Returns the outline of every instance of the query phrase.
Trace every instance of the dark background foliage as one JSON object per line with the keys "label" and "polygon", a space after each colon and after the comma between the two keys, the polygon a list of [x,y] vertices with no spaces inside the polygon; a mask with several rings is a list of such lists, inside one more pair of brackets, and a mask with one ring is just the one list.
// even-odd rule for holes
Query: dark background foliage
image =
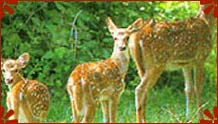
{"label": "dark background foliage", "polygon": [[[18,6],[15,9],[15,14],[11,16],[7,16],[3,19],[2,30],[3,47],[2,52],[4,58],[16,58],[24,52],[29,52],[31,56],[31,59],[28,65],[23,71],[23,75],[29,79],[36,79],[46,84],[49,88],[52,99],[56,104],[52,104],[51,111],[48,121],[55,121],[60,120],[69,121],[71,112],[70,107],[69,98],[66,91],[66,86],[69,75],[76,65],[86,62],[99,60],[108,58],[112,52],[113,44],[113,40],[107,28],[105,21],[106,17],[110,16],[119,27],[126,27],[139,17],[146,19],[153,18],[159,21],[170,21],[181,20],[196,16],[199,8],[198,2],[70,2],[27,2],[19,2]],[[158,95],[159,89],[164,89],[170,87],[169,92],[183,94],[184,86],[184,81],[181,70],[177,71],[171,72],[164,72],[158,82],[153,93]],[[210,107],[214,105],[215,101],[215,92],[216,66],[215,35],[214,37],[214,49],[205,65],[206,73],[206,82],[205,87],[209,87],[207,91],[211,93],[207,95],[210,99]],[[136,86],[140,82],[135,65],[131,60],[130,66],[126,80],[127,85],[125,99],[129,98],[134,98],[134,90]],[[57,109],[54,105],[60,105],[63,103],[67,103],[66,109],[64,109],[67,119],[63,119],[52,117],[56,113],[64,113],[52,109]],[[3,83],[3,97],[6,95],[7,88]],[[75,26],[72,26],[74,20],[77,15]],[[125,119],[119,121],[133,121],[131,120]],[[214,34],[216,34],[217,30],[218,29],[214,28]],[[79,40],[74,40],[76,35]],[[130,104],[134,104],[133,100]],[[212,98],[209,97],[212,93]],[[131,109],[134,113],[134,108]],[[77,33],[75,36],[75,29]],[[182,101],[184,105],[186,103]]]}

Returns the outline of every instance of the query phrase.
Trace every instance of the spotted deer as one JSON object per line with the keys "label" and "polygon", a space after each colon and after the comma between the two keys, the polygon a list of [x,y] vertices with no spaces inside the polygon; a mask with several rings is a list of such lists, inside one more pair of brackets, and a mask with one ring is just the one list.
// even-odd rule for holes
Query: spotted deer
{"label": "spotted deer", "polygon": [[184,74],[185,82],[186,108],[186,117],[190,122],[190,113],[193,109],[194,97],[194,92],[197,99],[197,104],[199,108],[199,117],[202,118],[201,105],[202,107],[202,91],[204,83],[204,64],[212,49],[213,43],[212,38],[212,34],[211,30],[214,18],[212,15],[205,15],[202,11],[203,5],[200,11],[196,17],[181,21],[169,22],[156,22],[153,20],[149,20],[144,22],[144,26],[137,32],[130,35],[129,42],[129,46],[130,52],[136,64],[141,81],[135,90],[136,114],[138,122],[145,122],[145,115],[147,95],[149,91],[155,84],[161,75],[164,70],[169,70],[182,69]]}
{"label": "spotted deer", "polygon": [[6,99],[8,109],[10,109],[14,110],[14,115],[11,116],[11,118],[16,119],[18,119],[18,122],[35,122],[44,121],[46,118],[49,108],[50,97],[49,94],[47,86],[41,83],[36,80],[29,80],[23,77],[21,73],[19,72],[26,66],[29,61],[30,57],[28,53],[24,53],[17,59],[2,59],[2,70],[6,85],[9,87],[9,91],[7,94],[7,101]]}
{"label": "spotted deer", "polygon": [[128,69],[129,63],[129,51],[127,45],[128,38],[130,34],[137,30],[135,27],[141,20],[136,20],[133,24],[126,29],[118,28],[113,24],[110,18],[107,18],[106,20],[109,30],[113,37],[114,41],[114,45],[113,52],[110,58],[108,59],[96,62],[91,62],[78,65],[72,72],[68,80],[67,89],[70,96],[74,122],[92,122],[94,118],[98,103],[101,102],[105,122],[117,122],[117,110],[120,97],[124,90],[125,85],[124,80],[126,74]]}

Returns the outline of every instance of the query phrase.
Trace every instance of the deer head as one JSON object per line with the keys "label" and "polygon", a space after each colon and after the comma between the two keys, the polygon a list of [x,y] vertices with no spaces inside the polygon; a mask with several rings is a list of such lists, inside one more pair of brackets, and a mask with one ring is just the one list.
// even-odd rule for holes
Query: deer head
{"label": "deer head", "polygon": [[109,30],[111,33],[115,43],[115,48],[114,48],[115,50],[124,51],[126,49],[129,37],[132,33],[139,31],[143,26],[143,19],[141,18],[138,19],[127,28],[118,28],[113,22],[110,17],[107,17],[106,22],[108,26]]}
{"label": "deer head", "polygon": [[15,60],[13,59],[2,59],[2,65],[1,63],[2,67],[3,75],[5,79],[5,81],[7,85],[12,85],[10,84],[16,83],[17,79],[20,78],[19,72],[20,74],[21,69],[25,68],[27,64],[29,61],[30,57],[28,53],[24,53],[20,56],[19,57],[19,58]]}

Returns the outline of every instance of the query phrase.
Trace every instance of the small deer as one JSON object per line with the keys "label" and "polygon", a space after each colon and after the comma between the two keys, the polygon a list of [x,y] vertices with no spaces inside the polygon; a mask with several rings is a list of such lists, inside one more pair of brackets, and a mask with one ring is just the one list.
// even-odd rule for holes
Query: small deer
{"label": "small deer", "polygon": [[129,51],[127,47],[128,38],[130,34],[137,30],[135,27],[139,24],[137,23],[142,21],[136,20],[133,24],[126,29],[118,28],[113,24],[110,18],[107,18],[106,20],[109,30],[113,36],[114,42],[114,47],[113,52],[110,58],[108,59],[97,62],[92,62],[78,65],[72,72],[69,78],[67,88],[68,92],[70,96],[74,122],[92,122],[94,118],[98,103],[101,102],[105,122],[117,122],[117,110],[120,97],[124,90],[125,85],[124,80],[126,74],[128,69],[129,63]]}
{"label": "small deer", "polygon": [[18,122],[37,122],[42,121],[46,118],[49,108],[50,97],[49,92],[47,86],[41,83],[36,80],[29,80],[24,78],[20,72],[26,66],[29,61],[30,57],[28,53],[23,53],[19,58],[15,60],[13,59],[2,59],[2,70],[6,85],[9,87],[9,91],[7,94],[7,105],[8,109],[10,109],[14,110],[14,115],[10,118],[17,119],[18,119]]}
{"label": "small deer", "polygon": [[[211,27],[212,23],[212,15],[206,15],[205,16],[201,9],[197,17],[188,19],[183,21],[178,21],[170,23],[164,22],[156,22],[152,20],[144,22],[143,28],[139,31],[132,34],[129,39],[129,46],[130,52],[136,64],[141,81],[135,90],[136,114],[138,122],[145,122],[146,99],[149,91],[155,84],[164,70],[169,70],[182,69],[184,74],[185,82],[186,108],[186,117],[190,122],[190,109],[193,109],[194,98],[194,90],[197,97],[197,103],[200,110],[198,115],[201,119],[202,115],[201,109],[202,103],[202,92],[204,81],[204,64],[212,49],[213,44],[212,37]],[[195,72],[194,75],[195,82],[193,86],[193,72]]]}

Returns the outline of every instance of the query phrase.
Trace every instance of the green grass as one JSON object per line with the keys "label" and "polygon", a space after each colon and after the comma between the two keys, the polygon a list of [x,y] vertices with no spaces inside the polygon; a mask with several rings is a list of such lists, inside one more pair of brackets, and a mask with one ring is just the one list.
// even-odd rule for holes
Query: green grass
{"label": "green grass", "polygon": [[[160,88],[159,86],[155,86],[151,91],[149,94],[148,103],[148,105],[146,109],[147,121],[148,122],[178,122],[180,121],[185,122],[185,95],[183,90],[176,89],[170,86],[164,86]],[[48,117],[48,122],[70,122],[71,120],[71,116],[72,116],[70,103],[67,94],[66,94],[61,97],[53,97],[52,99],[50,111]],[[135,105],[134,90],[132,90],[126,89],[121,98],[118,110],[118,122],[135,122],[136,120],[135,109]],[[204,88],[203,94],[203,98],[205,105],[203,108],[203,110],[208,108],[211,112],[212,108],[216,105],[216,87],[215,83],[205,83]],[[100,104],[94,122],[102,122],[103,118],[101,110]],[[198,118],[195,116],[198,114],[195,114],[193,120],[195,122],[199,122]]]}
{"label": "green grass", "polygon": [[[178,89],[173,86],[160,86],[158,85],[153,88],[149,94],[148,103],[146,110],[147,119],[145,120],[148,122],[185,122],[185,97],[184,90],[181,90],[185,86],[181,86],[182,88]],[[57,96],[52,96],[51,99],[50,108],[46,122],[71,122],[72,120],[72,115],[70,101],[65,89],[61,89],[63,90],[62,94],[60,94]],[[122,96],[121,97],[119,106],[118,111],[118,122],[136,122],[134,90],[126,89]],[[216,104],[216,84],[211,82],[207,82],[204,84],[203,95],[203,100],[205,105],[202,110],[208,109],[212,112],[213,108]],[[103,118],[101,110],[101,106],[99,104],[99,106],[94,122],[102,122]],[[196,117],[197,113],[191,116],[194,116],[193,121],[195,122],[199,122],[198,118]],[[5,94],[3,91],[3,97],[2,102],[5,107]]]}

